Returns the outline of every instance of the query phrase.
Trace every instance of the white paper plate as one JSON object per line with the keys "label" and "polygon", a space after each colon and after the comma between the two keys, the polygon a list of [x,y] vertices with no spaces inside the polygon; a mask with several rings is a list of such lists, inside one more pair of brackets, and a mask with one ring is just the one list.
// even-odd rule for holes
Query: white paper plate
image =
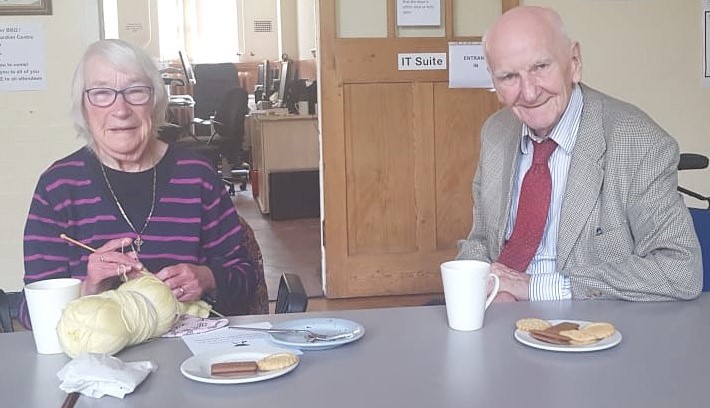
{"label": "white paper plate", "polygon": [[288,350],[279,349],[259,351],[249,351],[230,349],[223,349],[202,353],[194,356],[187,359],[181,364],[180,369],[181,373],[186,377],[193,380],[206,383],[219,384],[236,384],[256,382],[270,379],[281,376],[295,369],[301,360],[299,360],[294,364],[281,370],[265,371],[259,371],[255,373],[231,377],[215,376],[211,376],[211,365],[215,363],[226,362],[249,361],[257,361],[272,354],[283,352],[288,352]]}
{"label": "white paper plate", "polygon": [[[569,352],[587,352],[607,349],[615,346],[621,342],[622,338],[622,334],[618,330],[611,336],[589,345],[561,345],[548,343],[535,339],[527,332],[516,329],[514,335],[515,339],[525,345],[535,348],[552,351]],[[548,320],[553,325],[563,322],[570,322],[579,324],[581,328],[593,322],[576,320],[568,320]]]}
{"label": "white paper plate", "polygon": [[361,324],[349,320],[333,318],[311,318],[309,319],[302,319],[279,322],[272,325],[272,328],[285,329],[300,329],[309,330],[317,334],[330,335],[351,334],[348,337],[330,341],[320,341],[308,342],[305,336],[288,334],[271,334],[272,339],[275,343],[290,347],[306,350],[320,350],[333,348],[356,341],[362,337],[365,333],[365,329]]}

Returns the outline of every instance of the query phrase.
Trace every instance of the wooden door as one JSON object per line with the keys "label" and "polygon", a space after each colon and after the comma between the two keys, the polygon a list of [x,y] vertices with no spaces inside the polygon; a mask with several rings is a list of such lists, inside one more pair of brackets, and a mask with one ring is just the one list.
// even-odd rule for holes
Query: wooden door
{"label": "wooden door", "polygon": [[[481,38],[454,36],[454,0],[442,0],[442,10],[445,35],[434,37],[397,37],[395,0],[387,0],[387,34],[385,38],[343,38],[338,36],[337,0],[321,0],[319,5],[320,17],[320,71],[324,210],[325,282],[326,296],[331,298],[380,295],[434,293],[442,292],[438,265],[456,254],[456,240],[465,238],[471,228],[472,212],[471,183],[478,159],[480,129],[485,119],[499,107],[495,94],[485,89],[448,89],[448,70],[397,71],[397,53],[432,52],[448,52],[448,41],[461,40],[477,41]],[[500,10],[506,10],[518,4],[516,0],[502,0]]]}

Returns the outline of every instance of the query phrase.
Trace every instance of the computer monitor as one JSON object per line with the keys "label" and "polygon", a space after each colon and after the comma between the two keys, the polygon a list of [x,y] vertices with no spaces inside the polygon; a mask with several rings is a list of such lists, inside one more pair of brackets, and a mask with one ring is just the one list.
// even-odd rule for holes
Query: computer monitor
{"label": "computer monitor", "polygon": [[270,64],[268,60],[264,60],[259,66],[258,71],[258,83],[261,87],[263,93],[262,94],[261,100],[268,100],[273,93],[273,73],[270,68]]}
{"label": "computer monitor", "polygon": [[186,54],[181,51],[178,51],[179,56],[185,79],[185,81],[195,85],[196,82],[195,75],[190,61]]}
{"label": "computer monitor", "polygon": [[291,71],[292,63],[289,61],[282,61],[279,77],[279,81],[278,98],[282,107],[285,106],[288,97],[287,93],[291,89],[289,88],[292,77]]}

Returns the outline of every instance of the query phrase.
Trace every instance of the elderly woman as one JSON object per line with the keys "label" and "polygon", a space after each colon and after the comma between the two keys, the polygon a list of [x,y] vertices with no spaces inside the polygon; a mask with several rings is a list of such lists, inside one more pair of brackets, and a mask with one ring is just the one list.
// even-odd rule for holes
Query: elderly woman
{"label": "elderly woman", "polygon": [[[238,314],[254,292],[258,277],[245,252],[243,233],[234,207],[218,175],[206,159],[193,153],[169,146],[157,139],[157,129],[164,121],[168,97],[154,63],[143,51],[123,41],[103,40],[90,45],[75,71],[72,87],[72,116],[80,136],[86,139],[86,146],[55,163],[40,176],[31,204],[24,234],[25,283],[58,277],[76,277],[83,280],[82,295],[94,294],[118,286],[118,275],[135,275],[144,267],[166,283],[180,301],[206,299],[224,314]],[[94,253],[66,243],[59,237],[62,233],[96,249]],[[22,302],[19,321],[30,326],[26,305]]]}

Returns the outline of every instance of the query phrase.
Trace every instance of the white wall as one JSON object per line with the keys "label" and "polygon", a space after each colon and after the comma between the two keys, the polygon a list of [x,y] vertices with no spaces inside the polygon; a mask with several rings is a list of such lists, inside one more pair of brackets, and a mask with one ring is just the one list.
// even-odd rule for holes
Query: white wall
{"label": "white wall", "polygon": [[68,115],[70,97],[69,90],[74,68],[86,45],[98,39],[98,6],[96,1],[76,0],[54,0],[52,16],[0,16],[0,23],[28,21],[39,21],[43,24],[46,58],[47,90],[28,92],[3,92],[0,96],[0,133],[3,139],[3,147],[0,151],[0,211],[0,258],[3,262],[0,278],[0,287],[10,291],[22,288],[23,264],[22,236],[24,224],[30,201],[39,174],[55,160],[73,151],[82,144],[77,139]]}
{"label": "white wall", "polygon": [[[560,13],[571,36],[580,41],[583,61],[583,81],[591,86],[632,103],[643,109],[679,141],[681,152],[698,152],[710,156],[710,127],[708,121],[710,117],[710,88],[703,88],[701,81],[703,68],[702,64],[701,1],[695,0],[522,0],[524,4],[552,7]],[[705,194],[710,194],[708,171],[686,171],[679,174],[680,184]],[[700,204],[691,198],[687,203],[692,206]]]}
{"label": "white wall", "polygon": [[316,4],[315,0],[297,0],[297,41],[298,53],[292,56],[293,59],[302,60],[312,60],[316,57],[311,53],[311,49],[316,49],[316,28],[317,24],[316,13]]}
{"label": "white wall", "polygon": [[[281,57],[278,52],[278,42],[277,37],[278,33],[276,16],[277,14],[276,0],[242,0],[240,3],[240,13],[243,19],[242,35],[240,38],[240,47],[243,54],[240,61],[261,61],[265,59],[273,60],[277,60]],[[273,32],[269,33],[254,33],[254,20],[271,20],[273,25]]]}

